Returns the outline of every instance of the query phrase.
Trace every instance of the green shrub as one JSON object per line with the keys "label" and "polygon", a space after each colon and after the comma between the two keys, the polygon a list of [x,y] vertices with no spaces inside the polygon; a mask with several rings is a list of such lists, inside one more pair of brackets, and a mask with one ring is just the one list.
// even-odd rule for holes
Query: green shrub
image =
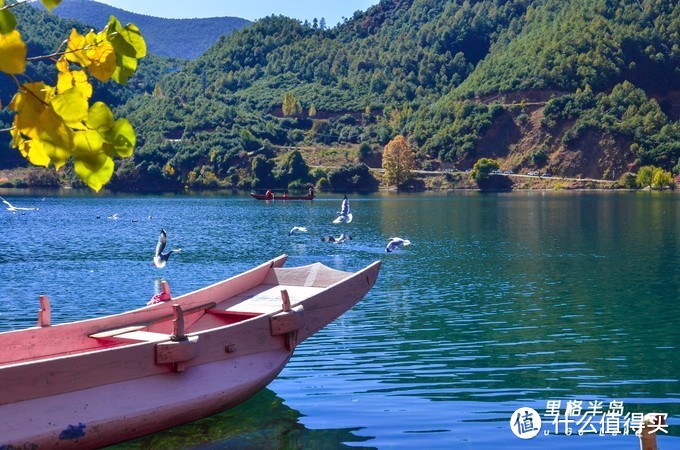
{"label": "green shrub", "polygon": [[620,177],[617,184],[622,188],[627,189],[633,189],[637,187],[636,179],[636,175],[632,173],[628,172],[627,172]]}
{"label": "green shrub", "polygon": [[490,177],[492,172],[498,170],[500,167],[499,162],[495,160],[490,158],[481,158],[474,164],[473,168],[470,173],[471,177],[478,183],[487,181]]}
{"label": "green shrub", "polygon": [[331,190],[331,186],[329,181],[326,177],[322,177],[320,178],[319,178],[316,184],[316,188],[315,189],[319,191],[329,191]]}
{"label": "green shrub", "polygon": [[372,153],[372,149],[370,145],[366,142],[361,142],[363,143],[359,146],[358,153],[358,158],[360,162],[364,162],[371,154]]}
{"label": "green shrub", "polygon": [[548,160],[548,156],[545,150],[543,149],[537,149],[531,153],[531,161],[534,166],[538,168],[542,167],[546,164]]}

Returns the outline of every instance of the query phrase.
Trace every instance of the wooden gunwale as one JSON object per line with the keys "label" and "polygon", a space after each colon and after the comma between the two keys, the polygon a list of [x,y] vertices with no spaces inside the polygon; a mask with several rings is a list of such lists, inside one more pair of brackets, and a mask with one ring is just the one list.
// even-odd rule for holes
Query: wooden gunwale
{"label": "wooden gunwale", "polygon": [[[1,367],[0,374],[0,385],[4,387],[0,395],[0,404],[8,403],[94,387],[100,385],[160,374],[172,371],[172,366],[155,364],[155,347],[159,340],[131,342],[116,340],[115,336],[111,339],[119,343],[91,351],[41,359],[39,373],[35,372],[34,361],[27,361]],[[199,354],[185,365],[189,367],[226,359],[231,359],[260,352],[277,351],[287,351],[284,336],[271,336],[270,316],[282,310],[280,304],[258,312],[257,316],[247,317],[238,322],[217,327],[191,331],[191,327],[199,328],[199,322],[215,320],[213,311],[231,313],[232,308],[247,304],[247,300],[240,302],[230,298],[207,310],[200,309],[193,313],[187,336],[198,336]],[[372,285],[371,277],[377,277],[378,262],[355,274],[327,269],[318,271],[319,277],[336,280],[327,289],[311,286],[280,285],[278,277],[285,276],[296,278],[294,274],[305,274],[305,270],[279,269],[268,270],[261,282],[274,284],[265,284],[251,288],[271,294],[285,288],[291,295],[291,304],[304,304],[305,325],[299,332],[298,343],[339,316],[362,298]],[[95,342],[108,341],[108,338],[96,339],[84,337]],[[330,302],[328,298],[343,299],[336,302]],[[372,276],[366,272],[376,272]]]}

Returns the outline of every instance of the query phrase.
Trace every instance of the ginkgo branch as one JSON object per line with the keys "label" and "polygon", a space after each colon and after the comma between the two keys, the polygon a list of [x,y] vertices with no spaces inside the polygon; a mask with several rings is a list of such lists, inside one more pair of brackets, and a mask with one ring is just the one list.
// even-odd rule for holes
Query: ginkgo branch
{"label": "ginkgo branch", "polygon": [[[54,59],[63,56],[81,51],[85,51],[94,48],[98,46],[106,41],[106,39],[100,41],[96,41],[81,48],[77,48],[70,50],[61,50],[63,46],[67,45],[69,40],[65,39],[60,45],[56,51],[52,53],[47,55],[42,55],[25,58],[27,62],[31,62],[46,59]],[[112,33],[112,35],[118,34],[117,31],[116,33]]]}
{"label": "ginkgo branch", "polygon": [[11,3],[9,3],[0,8],[0,10],[3,10],[10,9],[23,4],[32,3],[36,2],[38,0],[21,0]]}

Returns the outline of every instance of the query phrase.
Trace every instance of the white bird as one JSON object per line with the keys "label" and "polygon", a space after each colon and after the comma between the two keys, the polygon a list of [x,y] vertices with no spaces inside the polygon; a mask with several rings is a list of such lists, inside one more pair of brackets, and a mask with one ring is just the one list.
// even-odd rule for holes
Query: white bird
{"label": "white bird", "polygon": [[0,197],[2,201],[7,207],[6,209],[11,212],[22,211],[27,211],[38,210],[38,208],[17,207],[13,205],[2,197]]}
{"label": "white bird", "polygon": [[341,211],[338,212],[338,217],[332,222],[336,224],[344,222],[349,223],[352,221],[353,217],[350,211],[349,205],[349,201],[346,195],[344,195],[343,200],[341,206]]}
{"label": "white bird", "polygon": [[181,252],[181,249],[173,249],[166,253],[162,253],[165,247],[167,242],[167,238],[166,231],[162,228],[159,236],[153,261],[154,265],[158,268],[164,268],[170,256],[174,252]]}
{"label": "white bird", "polygon": [[391,252],[402,246],[406,246],[411,244],[412,243],[408,240],[397,237],[392,237],[394,238],[391,238],[386,247],[385,251],[387,252]]}
{"label": "white bird", "polygon": [[350,240],[354,239],[350,236],[345,234],[346,233],[341,233],[339,237],[335,238],[334,236],[330,235],[323,237],[321,240],[325,242],[332,242],[336,244],[341,244],[345,242],[346,240]]}
{"label": "white bird", "polygon": [[308,231],[306,227],[301,227],[295,226],[289,231],[288,235],[290,236],[296,232],[297,231],[302,232],[306,232]]}
{"label": "white bird", "polygon": [[119,217],[118,213],[115,213],[113,214],[109,216],[108,215],[108,219],[115,220],[119,219]]}

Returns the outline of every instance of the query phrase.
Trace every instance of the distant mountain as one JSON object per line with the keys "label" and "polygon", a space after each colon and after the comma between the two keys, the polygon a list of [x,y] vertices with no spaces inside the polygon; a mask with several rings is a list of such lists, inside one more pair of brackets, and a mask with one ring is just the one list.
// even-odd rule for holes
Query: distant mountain
{"label": "distant mountain", "polygon": [[[132,22],[139,27],[147,43],[149,52],[162,56],[189,59],[197,58],[223,35],[229,35],[234,31],[247,27],[253,23],[245,19],[233,17],[200,18],[188,19],[168,19],[133,13],[91,0],[62,0],[60,4],[54,11],[55,15],[64,18],[74,19],[100,29],[107,23],[109,17],[113,15],[124,24]],[[41,2],[35,2],[36,6],[42,7]]]}

